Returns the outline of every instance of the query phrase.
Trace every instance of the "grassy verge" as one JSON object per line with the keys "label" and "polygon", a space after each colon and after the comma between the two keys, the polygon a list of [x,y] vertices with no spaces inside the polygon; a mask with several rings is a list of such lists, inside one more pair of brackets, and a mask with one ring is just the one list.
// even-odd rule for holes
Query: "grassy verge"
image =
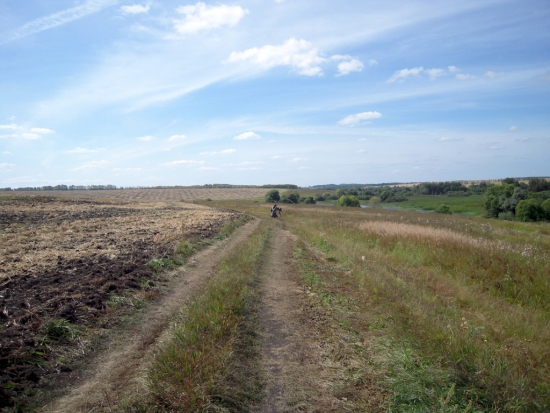
{"label": "grassy verge", "polygon": [[[340,290],[343,280],[332,281],[332,291],[321,291],[317,294],[326,301],[341,303],[346,297],[355,298],[356,311],[367,323],[352,328],[370,341],[381,385],[387,390],[387,411],[404,412],[463,411],[540,412],[550,411],[550,351],[548,347],[550,315],[548,275],[550,271],[550,241],[548,224],[510,223],[456,216],[424,214],[406,211],[366,210],[332,207],[293,206],[285,208],[283,219],[287,228],[313,249],[324,263],[343,272],[348,271],[353,288]],[[241,209],[262,217],[267,206],[242,203]],[[323,276],[323,268],[316,268],[308,275],[313,279]],[[344,315],[341,322],[353,325],[351,315]]]}
{"label": "grassy verge", "polygon": [[127,411],[246,411],[246,406],[261,399],[263,390],[260,371],[257,362],[259,355],[256,318],[258,302],[255,274],[260,264],[270,232],[268,225],[261,225],[254,233],[220,264],[217,275],[209,282],[204,293],[194,299],[180,315],[174,327],[172,337],[159,351],[153,361],[148,374],[151,396],[139,406],[134,405]]}

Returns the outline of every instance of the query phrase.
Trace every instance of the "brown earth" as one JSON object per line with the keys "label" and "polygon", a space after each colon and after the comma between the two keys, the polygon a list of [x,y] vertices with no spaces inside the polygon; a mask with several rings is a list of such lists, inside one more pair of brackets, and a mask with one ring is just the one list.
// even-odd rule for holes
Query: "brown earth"
{"label": "brown earth", "polygon": [[[53,320],[63,320],[64,324],[53,333],[77,333],[110,328],[121,313],[131,311],[149,299],[161,295],[157,284],[166,281],[147,263],[154,259],[170,258],[175,245],[184,240],[208,239],[216,235],[216,230],[229,221],[242,218],[242,214],[234,211],[224,211],[197,205],[178,203],[130,203],[36,197],[24,198],[0,197],[0,409],[12,405],[21,395],[40,385],[42,378],[70,372],[71,368],[63,360],[64,349],[82,344],[82,340],[70,343],[62,337],[55,337],[48,328]],[[156,260],[160,267],[164,262]]]}
{"label": "brown earth", "polygon": [[167,189],[135,189],[113,190],[82,190],[60,191],[0,191],[0,196],[19,196],[38,195],[61,197],[82,198],[100,200],[106,199],[142,202],[143,201],[183,201],[204,200],[208,199],[217,200],[238,199],[262,197],[271,189],[267,188],[169,188]]}
{"label": "brown earth", "polygon": [[198,253],[190,264],[177,270],[174,275],[171,292],[148,311],[140,324],[131,331],[124,332],[125,337],[116,343],[96,360],[97,366],[89,374],[79,377],[80,381],[72,385],[68,394],[43,408],[42,412],[57,413],[98,412],[111,411],[111,405],[117,405],[126,400],[138,399],[148,392],[147,384],[144,379],[148,363],[158,344],[169,338],[169,323],[175,313],[183,308],[189,299],[201,293],[208,280],[214,275],[217,267],[221,260],[250,235],[258,226],[260,220],[256,220],[237,230],[233,236]]}

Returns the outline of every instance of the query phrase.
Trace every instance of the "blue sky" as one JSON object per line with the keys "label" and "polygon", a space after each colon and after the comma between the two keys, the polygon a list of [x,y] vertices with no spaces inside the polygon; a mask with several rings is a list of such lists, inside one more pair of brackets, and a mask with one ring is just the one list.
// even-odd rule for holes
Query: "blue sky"
{"label": "blue sky", "polygon": [[248,184],[293,183],[304,186],[327,183],[363,183],[467,180],[550,175],[550,3],[546,0],[519,1],[483,0],[453,2],[405,0],[367,1],[250,0],[223,2],[92,0],[1,0],[0,5],[0,187],[111,184],[120,186],[185,185],[212,183]]}

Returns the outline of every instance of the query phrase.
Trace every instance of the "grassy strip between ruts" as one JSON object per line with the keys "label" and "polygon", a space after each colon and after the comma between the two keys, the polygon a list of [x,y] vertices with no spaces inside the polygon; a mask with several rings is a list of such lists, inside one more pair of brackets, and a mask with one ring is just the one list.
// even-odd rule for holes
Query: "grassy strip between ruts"
{"label": "grassy strip between ruts", "polygon": [[217,274],[208,284],[203,294],[195,298],[180,314],[174,326],[172,336],[160,349],[153,360],[148,373],[150,394],[149,399],[127,406],[126,411],[194,412],[199,411],[246,411],[246,406],[261,399],[263,390],[260,369],[258,365],[259,349],[257,333],[258,283],[257,273],[271,232],[269,225],[261,224],[257,230],[219,265]]}

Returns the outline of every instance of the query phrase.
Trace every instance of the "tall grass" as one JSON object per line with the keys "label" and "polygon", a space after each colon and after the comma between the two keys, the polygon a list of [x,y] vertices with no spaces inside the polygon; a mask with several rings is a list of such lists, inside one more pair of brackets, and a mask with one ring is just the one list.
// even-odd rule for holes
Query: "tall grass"
{"label": "tall grass", "polygon": [[[380,365],[388,369],[384,382],[387,387],[392,411],[436,411],[420,397],[417,404],[409,402],[420,394],[446,394],[452,386],[452,399],[461,409],[508,412],[550,412],[550,227],[546,224],[510,223],[484,219],[453,216],[437,216],[405,211],[365,210],[328,207],[293,206],[285,208],[283,219],[288,229],[307,242],[326,262],[351,272],[357,289],[364,294],[364,303],[358,306],[364,317],[377,319],[370,326],[382,325],[383,335],[379,342]],[[260,205],[245,204],[242,209],[261,215]],[[428,375],[448,380],[421,380]],[[410,359],[418,361],[419,365],[409,363]]]}
{"label": "tall grass", "polygon": [[[181,411],[190,412],[210,410],[221,410],[228,406],[243,406],[258,395],[260,385],[257,378],[254,385],[254,371],[247,371],[251,384],[241,379],[241,383],[233,383],[226,378],[230,375],[235,376],[235,368],[240,362],[235,356],[243,339],[242,323],[250,315],[253,292],[250,287],[270,233],[266,225],[260,227],[248,240],[237,247],[235,251],[220,264],[217,275],[209,283],[203,295],[195,298],[183,312],[174,328],[172,337],[157,354],[149,371],[150,387],[157,411]],[[244,391],[238,390],[238,385],[251,387]],[[248,343],[246,347],[248,352],[252,346]]]}

